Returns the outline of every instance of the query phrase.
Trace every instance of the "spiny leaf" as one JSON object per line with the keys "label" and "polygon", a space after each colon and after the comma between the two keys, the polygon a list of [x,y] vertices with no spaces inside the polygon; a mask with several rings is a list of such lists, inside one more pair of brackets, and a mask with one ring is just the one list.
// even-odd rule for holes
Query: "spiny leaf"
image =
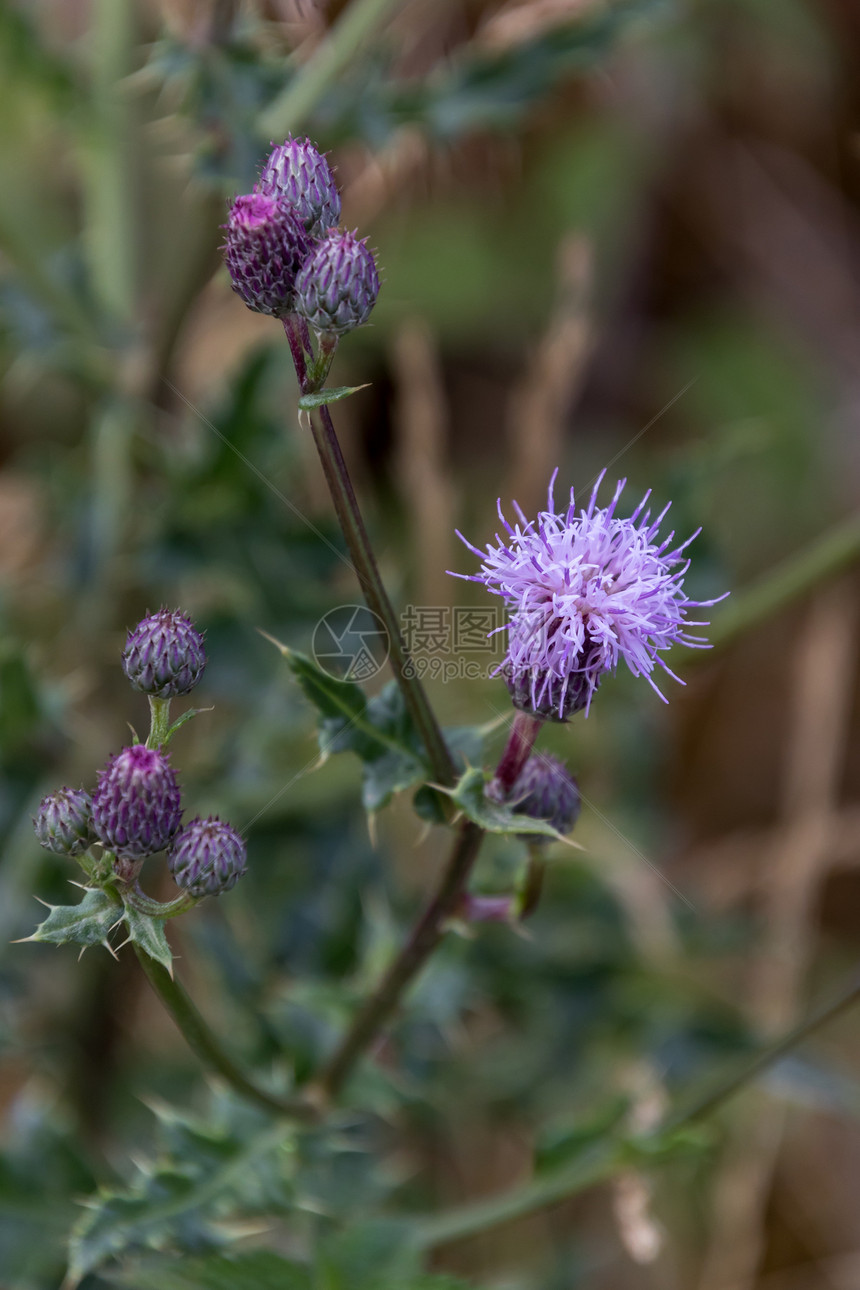
{"label": "spiny leaf", "polygon": [[549,823],[511,810],[509,806],[496,803],[486,796],[486,782],[484,772],[477,767],[466,771],[453,788],[438,787],[438,791],[446,793],[463,813],[487,832],[495,833],[546,837],[578,848],[578,844],[561,834]]}
{"label": "spiny leaf", "polygon": [[107,936],[122,917],[122,908],[103,890],[86,888],[83,900],[77,906],[58,906],[48,905],[49,915],[27,940],[46,942],[55,944],[76,943],[87,947],[101,944],[108,947]]}
{"label": "spiny leaf", "polygon": [[[225,1240],[224,1221],[284,1211],[289,1203],[291,1178],[295,1157],[283,1125],[267,1125],[255,1133],[249,1130],[197,1131],[189,1120],[175,1149],[163,1154],[157,1163],[142,1167],[136,1185],[124,1192],[103,1190],[86,1203],[87,1209],[71,1233],[68,1284],[74,1286],[89,1272],[125,1253],[180,1248],[201,1250],[218,1248]],[[192,1136],[196,1145],[193,1151],[187,1150]]]}
{"label": "spiny leaf", "polygon": [[165,932],[164,920],[152,917],[137,910],[130,905],[126,905],[124,917],[128,932],[128,939],[133,943],[140,946],[150,957],[163,966],[172,974],[172,962],[173,956]]}
{"label": "spiny leaf", "polygon": [[322,755],[352,751],[364,762],[363,803],[368,813],[380,810],[395,793],[425,780],[429,772],[423,758],[421,741],[405,708],[399,687],[393,681],[369,701],[357,683],[334,679],[308,657],[268,637],[281,651],[304,692],[319,713],[319,744]]}
{"label": "spiny leaf", "polygon": [[303,395],[298,399],[298,408],[303,411],[310,411],[324,405],[340,401],[369,386],[369,382],[365,384],[353,387],[337,387]]}

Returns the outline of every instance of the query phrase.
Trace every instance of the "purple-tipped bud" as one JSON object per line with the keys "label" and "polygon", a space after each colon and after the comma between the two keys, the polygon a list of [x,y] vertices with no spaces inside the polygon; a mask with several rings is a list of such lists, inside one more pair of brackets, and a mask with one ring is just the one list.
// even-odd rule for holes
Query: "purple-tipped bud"
{"label": "purple-tipped bud", "polygon": [[[591,686],[582,678],[574,675],[566,682],[552,675],[534,670],[518,669],[509,664],[504,667],[503,674],[514,706],[519,710],[543,720],[565,722],[572,716],[585,708],[599,685],[599,679]],[[511,624],[510,634],[514,633],[515,624]]]}
{"label": "purple-tipped bud", "polygon": [[86,791],[63,787],[43,798],[33,821],[36,837],[43,848],[60,855],[74,857],[84,852],[96,839],[92,823],[92,800]]}
{"label": "purple-tipped bud", "polygon": [[301,140],[290,137],[282,144],[274,147],[263,168],[257,190],[268,197],[280,197],[289,203],[311,236],[318,237],[337,224],[340,217],[341,201],[331,169],[326,159],[308,139]]}
{"label": "purple-tipped bud", "polygon": [[351,233],[335,231],[322,240],[302,266],[296,279],[295,308],[318,332],[342,335],[366,322],[376,302],[380,285],[374,256],[364,242]]}
{"label": "purple-tipped bud", "polygon": [[257,192],[236,197],[228,216],[224,254],[233,287],[251,310],[280,318],[291,311],[296,274],[308,255],[311,245],[301,220],[286,201]]}
{"label": "purple-tipped bud", "polygon": [[135,689],[162,699],[166,699],[189,693],[198,683],[207,664],[202,637],[189,618],[177,610],[173,612],[163,608],[156,613],[145,618],[129,632],[122,656],[123,671]]}
{"label": "purple-tipped bud", "polygon": [[[549,822],[560,834],[567,834],[573,829],[580,812],[581,803],[577,783],[562,762],[548,754],[537,754],[529,757],[512,788],[508,800],[514,812]],[[532,835],[530,841],[538,840]]]}
{"label": "purple-tipped bud", "polygon": [[177,885],[195,896],[218,895],[231,889],[246,871],[247,859],[245,843],[230,825],[214,817],[203,819],[198,817],[183,827],[174,838],[168,854],[168,865]]}
{"label": "purple-tipped bud", "polygon": [[95,832],[104,845],[122,859],[141,859],[165,848],[178,829],[181,817],[181,798],[176,776],[165,754],[139,744],[124,749],[109,760],[105,768],[99,772],[98,785],[93,796],[93,825]]}

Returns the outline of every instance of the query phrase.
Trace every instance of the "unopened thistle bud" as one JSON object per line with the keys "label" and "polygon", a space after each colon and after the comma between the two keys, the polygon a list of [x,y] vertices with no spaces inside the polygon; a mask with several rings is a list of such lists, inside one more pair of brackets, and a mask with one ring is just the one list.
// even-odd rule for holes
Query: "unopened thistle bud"
{"label": "unopened thistle bud", "polygon": [[257,191],[269,197],[279,197],[289,203],[310,235],[317,238],[337,224],[340,217],[341,201],[331,169],[326,159],[307,138],[302,140],[288,137],[283,144],[274,147],[263,167]]}
{"label": "unopened thistle bud", "polygon": [[303,261],[307,258],[311,245],[300,218],[285,200],[255,192],[236,197],[228,217],[224,254],[233,287],[251,310],[280,318],[291,311],[296,275]]}
{"label": "unopened thistle bud", "polygon": [[302,266],[296,278],[295,309],[320,333],[343,335],[366,322],[376,302],[380,284],[374,256],[365,243],[353,233],[334,231],[323,239]]}
{"label": "unopened thistle bud", "polygon": [[231,826],[215,817],[204,819],[198,817],[184,826],[175,836],[168,854],[168,865],[178,886],[195,896],[218,895],[231,889],[246,871],[247,863],[246,847],[242,839]]}
{"label": "unopened thistle bud", "polygon": [[81,855],[96,839],[92,823],[92,800],[86,791],[63,787],[43,798],[33,821],[36,836],[41,846],[56,854],[72,857]]}
{"label": "unopened thistle bud", "polygon": [[123,671],[135,689],[163,700],[189,693],[198,683],[207,664],[202,637],[189,618],[180,612],[163,609],[145,618],[129,632],[122,656]]}
{"label": "unopened thistle bud", "polygon": [[[559,759],[547,754],[535,754],[530,756],[514,784],[509,796],[509,804],[515,813],[522,814],[534,819],[546,821],[561,834],[567,834],[572,830],[580,813],[581,803],[577,782]],[[530,834],[529,840],[533,842],[539,840]]]}
{"label": "unopened thistle bud", "polygon": [[99,774],[97,787],[93,797],[93,825],[95,832],[104,845],[122,859],[141,859],[165,848],[178,829],[181,817],[181,796],[176,776],[165,754],[139,744],[124,749],[109,760],[106,766]]}

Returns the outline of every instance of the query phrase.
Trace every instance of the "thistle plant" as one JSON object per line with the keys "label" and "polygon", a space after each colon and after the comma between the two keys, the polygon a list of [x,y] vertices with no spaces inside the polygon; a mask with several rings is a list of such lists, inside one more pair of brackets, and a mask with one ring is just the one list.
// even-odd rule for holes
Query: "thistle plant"
{"label": "thistle plant", "polygon": [[[138,952],[172,972],[172,956],[164,929],[164,921],[188,910],[201,899],[232,887],[246,869],[244,842],[232,828],[218,820],[195,820],[180,829],[183,808],[181,788],[167,747],[177,729],[198,713],[193,708],[170,724],[170,699],[190,692],[202,677],[206,662],[202,636],[187,615],[163,609],[139,622],[129,633],[121,658],[122,669],[134,688],[148,694],[152,726],[146,743],[135,742],[112,755],[97,775],[93,793],[64,787],[43,798],[33,822],[37,838],[46,849],[76,860],[86,874],[85,898],[78,907],[56,906],[30,939],[41,941],[77,941],[85,946],[100,943],[112,949],[111,939],[121,927]],[[169,847],[168,868],[177,881],[177,896],[167,903],[154,900],[142,890],[139,882],[144,863]]]}
{"label": "thistle plant", "polygon": [[[415,669],[377,565],[329,409],[354,390],[326,384],[341,341],[371,318],[380,287],[376,258],[363,237],[339,228],[341,201],[329,162],[308,139],[288,138],[265,158],[255,190],[235,196],[227,216],[224,259],[233,288],[249,309],[281,321],[298,381],[299,433],[311,433],[362,594],[388,634],[393,681],[370,699],[354,681],[335,680],[304,654],[279,645],[294,679],[318,711],[321,751],[355,752],[363,762],[363,802],[371,816],[397,792],[412,790],[417,812],[450,834],[449,856],[403,942],[305,1070],[248,1071],[230,1056],[175,977],[165,924],[209,897],[228,895],[254,861],[239,830],[215,815],[182,821],[183,799],[171,741],[195,709],[171,720],[171,703],[191,693],[205,674],[203,635],[181,610],[151,613],[129,632],[120,665],[133,688],[149,698],[150,734],[112,753],[89,792],[64,787],[42,799],[33,824],[42,847],[81,865],[86,893],[77,906],[53,907],[31,940],[89,945],[131,942],[142,969],[194,1052],[265,1124],[249,1142],[243,1140],[241,1165],[252,1174],[256,1154],[312,1155],[321,1135],[343,1132],[342,1105],[363,1097],[357,1070],[370,1065],[395,1012],[409,1007],[408,990],[448,934],[456,929],[480,937],[483,923],[508,923],[502,934],[518,935],[543,898],[544,876],[578,824],[582,800],[577,779],[562,759],[535,746],[546,724],[576,726],[599,713],[598,693],[621,662],[665,700],[655,678],[661,672],[678,681],[666,658],[676,647],[708,648],[700,612],[718,601],[692,599],[685,589],[692,541],[660,536],[668,505],[652,518],[648,493],[627,517],[621,513],[624,481],[618,482],[607,505],[599,506],[600,475],[584,508],[555,506],[556,471],[549,483],[546,511],[531,519],[514,503],[514,525],[498,510],[503,532],[483,550],[462,538],[480,564],[479,572],[453,572],[502,599],[507,615],[497,689],[510,700],[506,740],[491,756],[480,731],[470,730],[469,756],[462,734],[443,731]],[[385,1288],[425,1286],[413,1267],[423,1253],[447,1241],[491,1228],[617,1174],[670,1158],[690,1148],[689,1129],[788,1047],[860,995],[855,982],[846,993],[699,1101],[673,1111],[645,1133],[610,1126],[572,1166],[492,1201],[449,1215],[397,1220],[398,1238],[412,1263]],[[117,1222],[107,1201],[78,1226],[72,1271],[80,1279],[121,1247],[93,1237]],[[488,835],[502,836],[517,858],[505,890],[487,893],[475,878],[476,860]],[[157,901],[141,887],[160,852],[177,889],[173,900]],[[173,1201],[158,1179],[156,1211],[171,1218]],[[149,1251],[157,1239],[147,1227],[138,1243]],[[213,1193],[203,1178],[201,1207]],[[312,1285],[303,1271],[294,1284]]]}

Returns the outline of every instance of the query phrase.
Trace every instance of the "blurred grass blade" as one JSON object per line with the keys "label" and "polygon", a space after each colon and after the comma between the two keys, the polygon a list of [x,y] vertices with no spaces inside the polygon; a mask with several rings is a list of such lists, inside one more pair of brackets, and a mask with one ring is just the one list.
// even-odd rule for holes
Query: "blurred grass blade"
{"label": "blurred grass blade", "polygon": [[298,72],[284,91],[262,115],[260,123],[262,134],[280,140],[302,126],[328,87],[348,65],[359,48],[374,32],[391,10],[402,6],[402,0],[353,0],[330,33],[311,58]]}

